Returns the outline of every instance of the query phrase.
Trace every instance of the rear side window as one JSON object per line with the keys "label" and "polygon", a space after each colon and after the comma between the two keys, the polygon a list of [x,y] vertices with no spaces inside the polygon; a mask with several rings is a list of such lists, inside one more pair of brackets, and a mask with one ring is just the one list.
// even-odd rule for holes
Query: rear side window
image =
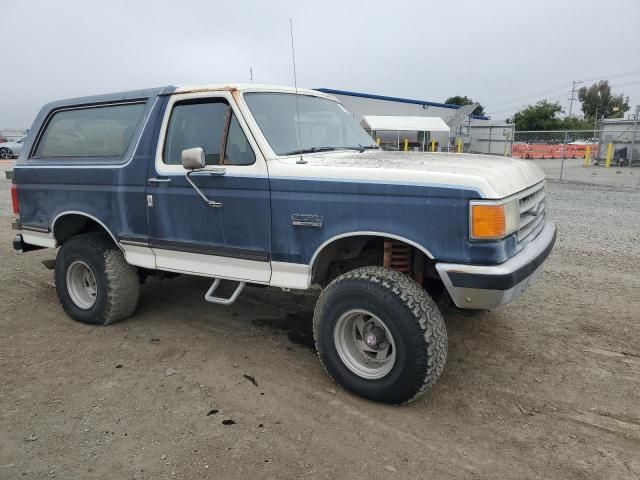
{"label": "rear side window", "polygon": [[136,103],[102,106],[59,111],[55,113],[49,120],[34,152],[34,158],[45,157],[49,158],[62,157],[119,157],[123,156],[130,144],[136,128],[143,116],[145,108],[145,103]]}

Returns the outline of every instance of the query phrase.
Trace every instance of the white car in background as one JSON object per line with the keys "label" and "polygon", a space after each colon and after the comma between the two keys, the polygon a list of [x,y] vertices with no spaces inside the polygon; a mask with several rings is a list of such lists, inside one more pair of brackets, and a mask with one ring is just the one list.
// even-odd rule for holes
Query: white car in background
{"label": "white car in background", "polygon": [[26,136],[14,141],[0,143],[0,159],[10,159],[18,157],[22,149]]}

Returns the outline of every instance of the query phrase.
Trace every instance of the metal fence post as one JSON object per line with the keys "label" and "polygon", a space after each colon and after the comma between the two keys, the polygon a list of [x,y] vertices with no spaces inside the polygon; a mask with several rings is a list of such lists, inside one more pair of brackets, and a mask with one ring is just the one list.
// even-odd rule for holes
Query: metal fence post
{"label": "metal fence post", "polygon": [[510,134],[510,155],[513,159],[513,147],[515,139],[515,135],[516,131],[515,132],[515,127],[516,126],[512,127]]}
{"label": "metal fence post", "polygon": [[636,136],[638,129],[638,118],[640,114],[640,105],[637,105],[635,111],[633,129],[634,127],[632,138],[631,146],[629,155],[628,160],[628,167],[632,167],[635,162],[634,159],[635,146],[636,140]]}
{"label": "metal fence post", "polygon": [[504,141],[504,155],[502,155],[506,157],[509,155],[507,155],[509,144],[509,143],[511,136],[511,132],[504,132],[503,130],[503,135],[506,134],[506,137]]}
{"label": "metal fence post", "polygon": [[563,153],[561,163],[560,174],[559,181],[562,182],[563,172],[564,168],[564,164],[566,156],[566,147],[568,140],[568,132],[569,131],[565,130],[564,140],[563,149],[562,147]]}

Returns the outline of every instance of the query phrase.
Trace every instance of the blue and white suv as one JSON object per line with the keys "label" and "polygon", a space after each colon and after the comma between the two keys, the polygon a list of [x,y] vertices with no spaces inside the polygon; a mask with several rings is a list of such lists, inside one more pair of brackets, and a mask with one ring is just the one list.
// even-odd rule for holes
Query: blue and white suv
{"label": "blue and white suv", "polygon": [[[459,308],[492,309],[517,298],[539,272],[555,241],[555,225],[546,220],[544,178],[540,170],[528,161],[467,154],[383,152],[335,98],[317,91],[258,85],[168,87],[65,100],[45,105],[37,117],[14,169],[12,191],[18,232],[13,247],[22,252],[44,247],[59,248],[55,265],[56,288],[64,310],[75,320],[103,326],[134,314],[142,280],[152,273],[169,272],[210,277],[213,283],[204,298],[212,303],[232,304],[247,283],[299,290],[322,285],[314,316],[314,334],[318,353],[331,378],[351,391],[375,400],[393,403],[410,402],[434,383],[443,370],[447,353],[447,336],[439,305],[450,303]],[[220,282],[233,283],[233,295],[223,296],[218,293]]]}

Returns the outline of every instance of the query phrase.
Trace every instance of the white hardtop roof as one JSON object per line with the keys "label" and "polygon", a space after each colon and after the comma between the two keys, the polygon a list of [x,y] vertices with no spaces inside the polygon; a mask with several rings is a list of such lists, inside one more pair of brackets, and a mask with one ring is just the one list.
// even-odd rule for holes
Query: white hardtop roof
{"label": "white hardtop roof", "polygon": [[361,122],[362,126],[371,130],[380,131],[432,131],[450,132],[449,126],[439,117],[400,116],[387,116],[365,115]]}
{"label": "white hardtop roof", "polygon": [[335,97],[329,94],[305,88],[297,88],[289,86],[262,84],[231,83],[227,84],[188,85],[180,85],[176,87],[173,93],[201,92],[214,91],[221,91],[262,92],[296,93],[321,97],[338,101]]}

